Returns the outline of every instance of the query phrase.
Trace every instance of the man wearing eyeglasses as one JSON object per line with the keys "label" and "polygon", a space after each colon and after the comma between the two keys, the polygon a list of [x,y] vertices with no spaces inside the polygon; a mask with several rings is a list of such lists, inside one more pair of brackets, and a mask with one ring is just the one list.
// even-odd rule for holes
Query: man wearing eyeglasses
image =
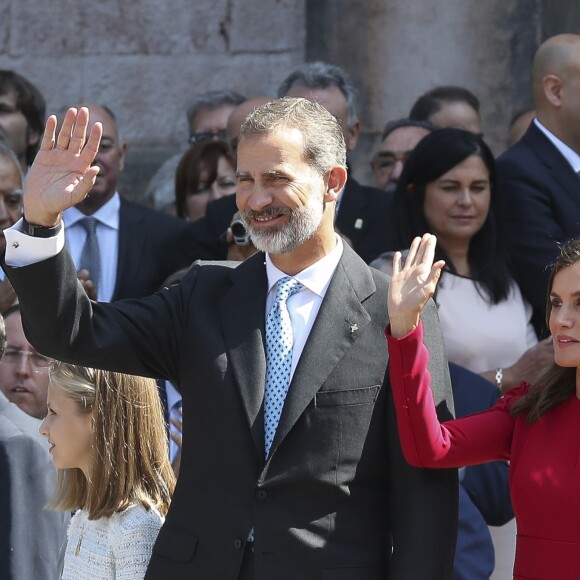
{"label": "man wearing eyeglasses", "polygon": [[413,120],[405,118],[390,122],[386,125],[381,137],[381,142],[378,149],[371,162],[371,167],[374,173],[377,187],[393,194],[407,158],[422,138],[436,128],[430,122]]}
{"label": "man wearing eyeglasses", "polygon": [[4,354],[0,360],[0,389],[9,401],[15,404],[23,411],[34,418],[43,419],[46,414],[47,389],[49,380],[49,366],[52,360],[38,353],[25,337],[22,325],[19,306],[15,306],[6,312],[5,317],[6,338],[7,342]]}
{"label": "man wearing eyeglasses", "polygon": [[103,129],[103,135],[95,160],[100,169],[99,176],[86,199],[67,210],[63,216],[67,231],[66,242],[89,297],[107,302],[127,298],[140,297],[156,291],[170,274],[191,264],[194,258],[192,224],[125,199],[118,190],[118,183],[125,164],[127,146],[120,134],[114,113],[106,106],[89,104],[92,122],[101,122]]}
{"label": "man wearing eyeglasses", "polygon": [[[227,140],[227,134],[226,127],[229,115],[237,106],[246,101],[245,97],[236,91],[228,90],[212,90],[197,95],[187,111],[188,133],[189,133],[188,144],[193,145],[205,141],[213,139]],[[175,214],[175,173],[183,152],[180,152],[166,161],[153,176],[145,192],[145,199],[150,200],[155,208]]]}
{"label": "man wearing eyeglasses", "polygon": [[[40,422],[9,401],[0,391],[0,579],[22,580],[58,577],[59,564],[66,541],[66,530],[69,518],[65,512],[43,509],[53,493],[56,473],[49,455],[47,442],[38,433]],[[14,348],[9,338],[9,350],[5,353],[6,339],[4,320],[0,317],[0,373],[4,374],[7,367],[4,363],[21,352],[34,353],[22,355],[25,364],[37,355],[33,350]],[[11,329],[20,318],[20,312],[14,311],[9,316]],[[42,374],[46,379],[48,375],[46,367]],[[41,366],[49,359],[42,357]],[[46,415],[46,397],[43,403]]]}

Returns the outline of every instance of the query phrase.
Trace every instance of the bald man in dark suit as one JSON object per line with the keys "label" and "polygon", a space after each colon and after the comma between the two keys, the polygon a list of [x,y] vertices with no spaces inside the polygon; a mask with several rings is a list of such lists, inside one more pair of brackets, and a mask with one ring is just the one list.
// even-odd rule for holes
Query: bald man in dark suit
{"label": "bald man in dark suit", "polygon": [[580,35],[562,34],[546,40],[536,52],[532,70],[533,92],[536,117],[520,140],[497,159],[498,188],[507,203],[512,252],[516,278],[524,295],[534,308],[534,325],[539,333],[546,333],[545,320],[546,293],[548,285],[549,267],[559,254],[560,245],[580,233],[580,102],[577,97],[580,80]]}

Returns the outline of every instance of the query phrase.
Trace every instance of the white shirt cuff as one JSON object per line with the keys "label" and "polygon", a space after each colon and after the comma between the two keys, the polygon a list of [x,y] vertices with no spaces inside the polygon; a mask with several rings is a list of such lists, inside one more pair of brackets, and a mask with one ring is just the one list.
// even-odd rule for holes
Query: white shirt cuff
{"label": "white shirt cuff", "polygon": [[50,258],[56,256],[63,248],[65,244],[64,224],[57,235],[49,238],[42,238],[30,236],[26,234],[22,231],[22,218],[15,225],[3,231],[6,239],[6,248],[5,261],[8,266],[13,267],[18,267],[30,265]]}

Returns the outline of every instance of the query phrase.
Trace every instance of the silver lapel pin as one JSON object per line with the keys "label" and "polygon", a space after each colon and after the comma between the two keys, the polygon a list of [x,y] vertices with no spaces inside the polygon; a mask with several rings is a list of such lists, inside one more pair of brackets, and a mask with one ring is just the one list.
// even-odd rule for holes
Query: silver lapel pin
{"label": "silver lapel pin", "polygon": [[357,331],[358,329],[358,325],[355,323],[350,323],[349,321],[350,331],[351,334]]}

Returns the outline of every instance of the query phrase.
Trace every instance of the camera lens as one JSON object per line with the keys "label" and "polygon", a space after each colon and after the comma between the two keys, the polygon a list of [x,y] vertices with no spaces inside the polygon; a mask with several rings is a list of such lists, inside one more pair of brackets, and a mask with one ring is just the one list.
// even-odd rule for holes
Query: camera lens
{"label": "camera lens", "polygon": [[233,233],[234,238],[244,238],[246,235],[246,229],[242,221],[238,220],[235,220],[231,225],[232,235]]}
{"label": "camera lens", "polygon": [[242,220],[237,219],[232,222],[230,227],[233,235],[233,240],[236,245],[243,246],[247,246],[251,243],[250,240],[250,236],[246,229],[244,224]]}

